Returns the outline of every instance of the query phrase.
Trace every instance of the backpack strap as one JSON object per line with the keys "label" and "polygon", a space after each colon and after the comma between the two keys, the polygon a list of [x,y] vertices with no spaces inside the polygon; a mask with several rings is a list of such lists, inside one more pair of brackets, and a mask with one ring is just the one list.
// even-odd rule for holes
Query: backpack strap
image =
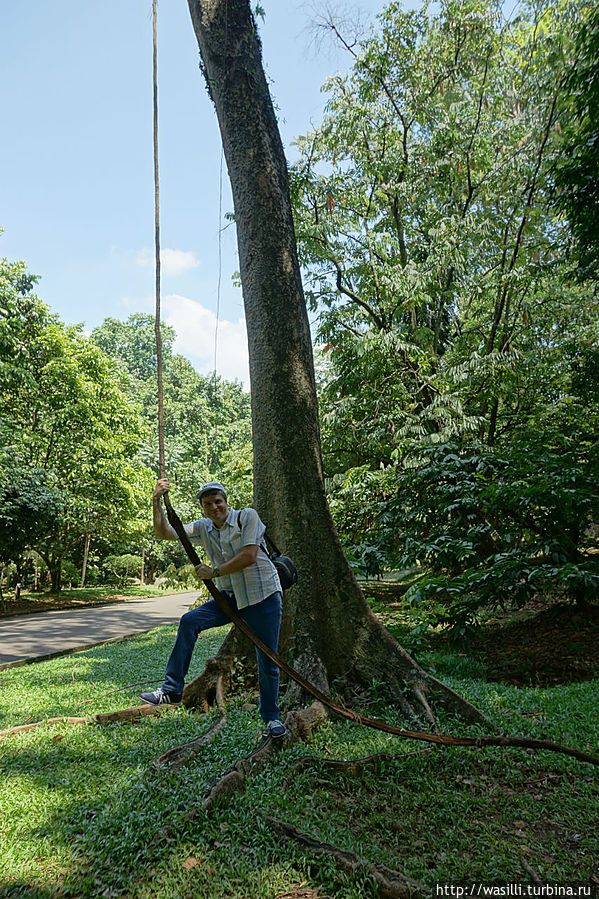
{"label": "backpack strap", "polygon": [[272,539],[268,535],[265,530],[264,538],[270,550],[269,556],[277,557],[283,554],[281,552],[278,548]]}
{"label": "backpack strap", "polygon": [[[261,548],[269,558],[276,557],[283,555],[274,542],[265,531],[264,535],[264,539],[267,545],[265,546],[260,545]],[[238,513],[237,523],[240,530],[242,530],[241,513],[241,509]]]}

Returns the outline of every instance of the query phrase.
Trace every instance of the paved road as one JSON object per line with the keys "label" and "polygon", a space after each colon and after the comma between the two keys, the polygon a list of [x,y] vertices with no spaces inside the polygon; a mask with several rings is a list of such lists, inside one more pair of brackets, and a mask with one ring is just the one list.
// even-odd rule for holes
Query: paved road
{"label": "paved road", "polygon": [[174,623],[198,597],[198,591],[131,600],[100,606],[20,615],[0,619],[0,666],[15,664],[22,660],[30,660],[85,648],[113,638],[144,632],[160,625]]}

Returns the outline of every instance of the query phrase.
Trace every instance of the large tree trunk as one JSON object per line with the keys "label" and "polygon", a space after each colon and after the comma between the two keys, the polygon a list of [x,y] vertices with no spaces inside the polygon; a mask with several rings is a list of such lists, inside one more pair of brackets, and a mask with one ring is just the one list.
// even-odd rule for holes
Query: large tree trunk
{"label": "large tree trunk", "polygon": [[476,718],[479,713],[446,687],[425,673],[383,628],[368,607],[344,555],[328,507],[324,486],[311,338],[298,261],[289,192],[286,161],[261,60],[261,45],[248,0],[188,0],[209,91],[217,113],[232,187],[249,346],[254,457],[254,481],[256,508],[276,541],[296,561],[300,582],[286,595],[282,642],[295,668],[327,692],[330,679],[343,675],[368,686],[374,679],[387,685],[391,697],[402,704],[406,711],[430,714],[429,701],[444,700],[467,716]]}

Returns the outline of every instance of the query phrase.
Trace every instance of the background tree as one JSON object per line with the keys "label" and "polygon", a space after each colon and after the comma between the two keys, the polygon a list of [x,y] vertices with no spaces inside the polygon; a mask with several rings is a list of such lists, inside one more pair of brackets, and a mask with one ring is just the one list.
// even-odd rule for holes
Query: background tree
{"label": "background tree", "polygon": [[[573,332],[591,321],[561,265],[567,236],[546,200],[547,179],[560,145],[557,130],[562,101],[565,63],[577,24],[574,3],[549,4],[530,22],[523,16],[504,24],[498,4],[481,0],[449,1],[433,17],[426,3],[419,12],[402,12],[399,4],[391,3],[381,16],[380,33],[361,43],[351,75],[330,78],[328,113],[322,125],[300,141],[302,158],[293,171],[293,193],[301,260],[308,272],[309,300],[319,315],[319,336],[332,360],[325,395],[332,448],[346,462],[347,421],[355,422],[357,461],[388,464],[394,456],[431,439],[440,442],[465,433],[477,433],[490,445],[513,420],[525,388],[529,403],[537,388],[534,371],[523,386],[521,359],[526,363],[543,341],[555,341],[555,323]],[[564,312],[569,301],[576,306],[577,322]]]}
{"label": "background tree", "polygon": [[[173,353],[174,330],[163,324],[161,328],[162,338],[166,462],[177,506],[184,519],[191,520],[201,514],[195,496],[201,483],[214,479],[226,484],[233,504],[240,508],[252,502],[252,463],[250,399],[239,382],[227,382],[217,376],[201,376],[183,356]],[[91,333],[93,341],[117,363],[122,372],[124,392],[139,405],[146,430],[138,451],[138,460],[157,476],[158,470],[156,363],[154,320],[150,315],[134,314],[125,322],[109,318]],[[154,540],[149,517],[146,528],[147,558],[151,572],[184,565],[186,556],[178,544]],[[128,551],[126,546],[113,546],[109,552],[119,554]]]}
{"label": "background tree", "polygon": [[23,558],[28,549],[38,545],[59,526],[59,520],[64,508],[63,497],[57,489],[49,486],[47,471],[17,467],[4,469],[1,473],[0,484],[0,561],[2,568],[11,561],[15,564],[17,584],[22,582]]}
{"label": "background tree", "polygon": [[[540,531],[517,525],[521,511],[517,489],[499,488],[512,516],[511,538],[523,551],[511,572],[515,583],[524,576],[529,585],[563,585],[579,601],[583,583],[591,590],[589,539],[583,526],[572,546],[571,485],[592,483],[597,469],[592,433],[597,424],[596,403],[580,394],[581,379],[592,385],[597,342],[597,293],[576,279],[568,255],[570,233],[551,203],[552,173],[562,151],[563,130],[571,110],[567,78],[577,55],[576,36],[588,4],[556,2],[525,8],[512,22],[503,21],[500,4],[475,0],[458,3],[448,0],[434,16],[426,3],[419,12],[405,12],[394,2],[381,14],[379,32],[349,49],[356,57],[352,73],[328,81],[330,98],[324,123],[300,141],[302,155],[291,176],[301,260],[308,272],[308,299],[318,316],[323,355],[321,401],[327,482],[343,538],[363,573],[425,560],[440,578],[470,569],[465,548],[475,539],[472,519],[455,512],[460,503],[472,508],[481,498],[475,478],[450,476],[446,491],[434,480],[452,454],[479,454],[483,468],[490,464],[488,447],[496,447],[498,467],[509,458],[525,496],[534,482],[540,504],[547,495],[537,473],[545,470],[552,485],[556,529],[540,554],[531,550],[547,522],[539,507],[533,516]],[[500,554],[501,542],[477,556],[482,593],[471,582],[462,598],[471,613],[484,594],[489,602],[509,602],[512,588],[487,573],[489,557]],[[580,578],[543,575],[541,570],[556,550],[561,564],[581,564]],[[448,527],[456,550],[449,566],[444,568],[437,538]],[[458,583],[447,581],[445,598],[459,596]],[[525,577],[538,560],[538,579]],[[587,527],[596,512],[585,504]],[[327,25],[344,41],[333,20]]]}
{"label": "background tree", "polygon": [[90,527],[95,536],[131,533],[137,527],[151,481],[146,468],[135,460],[143,428],[138,409],[123,395],[118,374],[105,355],[76,327],[65,327],[31,291],[36,280],[27,275],[23,265],[4,262],[0,275],[2,306],[0,313],[0,428],[3,440],[0,456],[0,472],[4,472],[4,490],[10,487],[6,476],[9,470],[22,472],[19,482],[24,490],[20,502],[26,504],[25,473],[44,472],[36,490],[60,491],[61,513],[53,526],[37,536],[35,547],[50,571],[52,591],[60,590],[62,562],[83,543]]}
{"label": "background tree", "polygon": [[[173,353],[174,329],[162,324],[163,365],[167,466],[181,493],[181,501],[188,502],[197,490],[197,485],[213,477],[227,477],[236,467],[231,458],[231,453],[244,461],[245,481],[238,475],[242,495],[234,501],[248,500],[248,461],[251,467],[250,400],[239,382],[227,382],[218,377],[200,375],[183,356]],[[158,454],[155,436],[157,418],[156,363],[154,320],[150,315],[134,314],[125,322],[110,318],[92,332],[92,339],[104,352],[118,363],[124,373],[123,390],[141,405],[143,419],[148,428],[148,435],[141,449],[141,459],[153,470],[158,471]]]}
{"label": "background tree", "polygon": [[568,216],[578,250],[581,275],[597,276],[599,269],[599,25],[599,11],[595,4],[583,4],[583,18],[576,42],[576,53],[566,73],[567,113],[564,117],[562,154],[556,165],[556,185],[558,193],[558,204]]}

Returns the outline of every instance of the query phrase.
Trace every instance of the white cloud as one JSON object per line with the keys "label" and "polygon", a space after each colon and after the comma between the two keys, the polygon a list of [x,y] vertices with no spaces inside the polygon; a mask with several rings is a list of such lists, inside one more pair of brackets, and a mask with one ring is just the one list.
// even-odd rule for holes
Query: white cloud
{"label": "white cloud", "polygon": [[[200,266],[200,262],[194,252],[168,248],[162,248],[160,253],[161,265],[161,270],[163,274],[175,277]],[[154,251],[146,248],[138,253],[135,260],[137,265],[146,268],[154,267]]]}
{"label": "white cloud", "polygon": [[[188,358],[197,370],[204,375],[214,371],[214,356],[216,317],[213,311],[207,309],[197,302],[186,297],[170,293],[163,300],[163,318],[166,323],[174,328],[177,335],[173,349]],[[219,375],[227,380],[239,379],[249,390],[249,365],[245,319],[241,318],[235,322],[220,320],[218,324],[216,368]]]}

